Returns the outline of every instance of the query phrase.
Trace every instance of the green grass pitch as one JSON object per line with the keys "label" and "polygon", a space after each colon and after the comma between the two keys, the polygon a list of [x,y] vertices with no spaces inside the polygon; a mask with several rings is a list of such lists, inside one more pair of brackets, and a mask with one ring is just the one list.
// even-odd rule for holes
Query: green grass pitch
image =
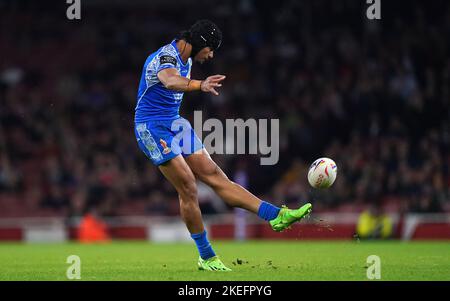
{"label": "green grass pitch", "polygon": [[147,242],[128,242],[120,241],[107,244],[83,245],[74,243],[56,244],[34,244],[0,243],[0,280],[67,280],[66,271],[69,266],[66,262],[68,255],[78,255],[81,260],[81,280],[251,280],[348,280],[367,281],[366,272],[367,265],[366,260],[369,255],[378,255],[381,260],[381,280],[450,280],[450,242],[407,242],[389,241],[383,242],[281,241],[259,241],[237,242],[214,241],[213,246],[223,260],[234,271],[229,273],[215,273],[196,270],[197,251],[194,244],[185,243],[171,244],[158,244]]}

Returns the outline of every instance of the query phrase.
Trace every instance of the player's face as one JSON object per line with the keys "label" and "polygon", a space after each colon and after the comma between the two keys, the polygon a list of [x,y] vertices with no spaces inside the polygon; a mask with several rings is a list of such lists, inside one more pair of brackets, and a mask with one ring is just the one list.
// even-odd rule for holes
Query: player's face
{"label": "player's face", "polygon": [[214,54],[210,47],[206,47],[204,48],[198,52],[194,58],[194,61],[202,63],[213,58]]}

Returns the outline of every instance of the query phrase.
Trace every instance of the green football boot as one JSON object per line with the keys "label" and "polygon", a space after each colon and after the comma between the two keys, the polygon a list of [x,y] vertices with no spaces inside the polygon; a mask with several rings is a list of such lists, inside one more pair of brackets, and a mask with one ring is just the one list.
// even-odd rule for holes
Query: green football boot
{"label": "green football boot", "polygon": [[312,210],[312,204],[308,203],[297,209],[290,209],[283,205],[278,215],[275,219],[269,221],[270,224],[273,230],[277,232],[281,232],[286,229],[290,228],[291,224],[300,220],[309,215]]}
{"label": "green football boot", "polygon": [[198,270],[215,271],[232,271],[232,270],[225,266],[223,262],[220,260],[218,256],[214,256],[205,260],[200,257],[199,256],[198,265]]}

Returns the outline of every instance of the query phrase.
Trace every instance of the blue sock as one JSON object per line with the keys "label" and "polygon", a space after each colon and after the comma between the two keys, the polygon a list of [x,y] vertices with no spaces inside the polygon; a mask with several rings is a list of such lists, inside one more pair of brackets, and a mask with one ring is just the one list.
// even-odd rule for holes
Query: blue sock
{"label": "blue sock", "polygon": [[207,238],[207,234],[206,229],[203,233],[193,234],[191,234],[191,236],[194,240],[198,249],[199,252],[202,259],[207,259],[215,256],[216,255],[212,247]]}
{"label": "blue sock", "polygon": [[276,218],[278,215],[280,210],[281,209],[267,202],[263,201],[262,201],[260,206],[258,210],[258,216],[263,219],[267,221],[269,221]]}

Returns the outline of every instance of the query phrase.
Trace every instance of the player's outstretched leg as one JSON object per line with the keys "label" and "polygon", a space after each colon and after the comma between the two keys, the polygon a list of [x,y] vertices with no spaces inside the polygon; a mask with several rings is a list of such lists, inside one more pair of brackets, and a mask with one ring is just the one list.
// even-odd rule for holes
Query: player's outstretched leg
{"label": "player's outstretched leg", "polygon": [[268,202],[263,201],[241,186],[231,181],[211,158],[206,150],[203,149],[185,158],[187,163],[197,178],[208,185],[230,206],[244,208],[256,214],[261,218],[269,222],[273,230],[279,232],[288,228],[294,223],[301,220],[310,213],[312,209],[312,205],[308,203],[297,209],[290,209],[284,206],[280,208]]}
{"label": "player's outstretched leg", "polygon": [[195,242],[200,255],[198,263],[199,269],[211,271],[232,271],[224,265],[214,251],[207,237],[207,233],[204,228],[200,209],[198,204],[197,193],[197,189],[194,175],[182,156],[180,155],[165,163],[159,166],[159,168],[163,174],[172,184],[176,189],[179,195],[180,207],[181,216],[191,234],[192,238]]}

